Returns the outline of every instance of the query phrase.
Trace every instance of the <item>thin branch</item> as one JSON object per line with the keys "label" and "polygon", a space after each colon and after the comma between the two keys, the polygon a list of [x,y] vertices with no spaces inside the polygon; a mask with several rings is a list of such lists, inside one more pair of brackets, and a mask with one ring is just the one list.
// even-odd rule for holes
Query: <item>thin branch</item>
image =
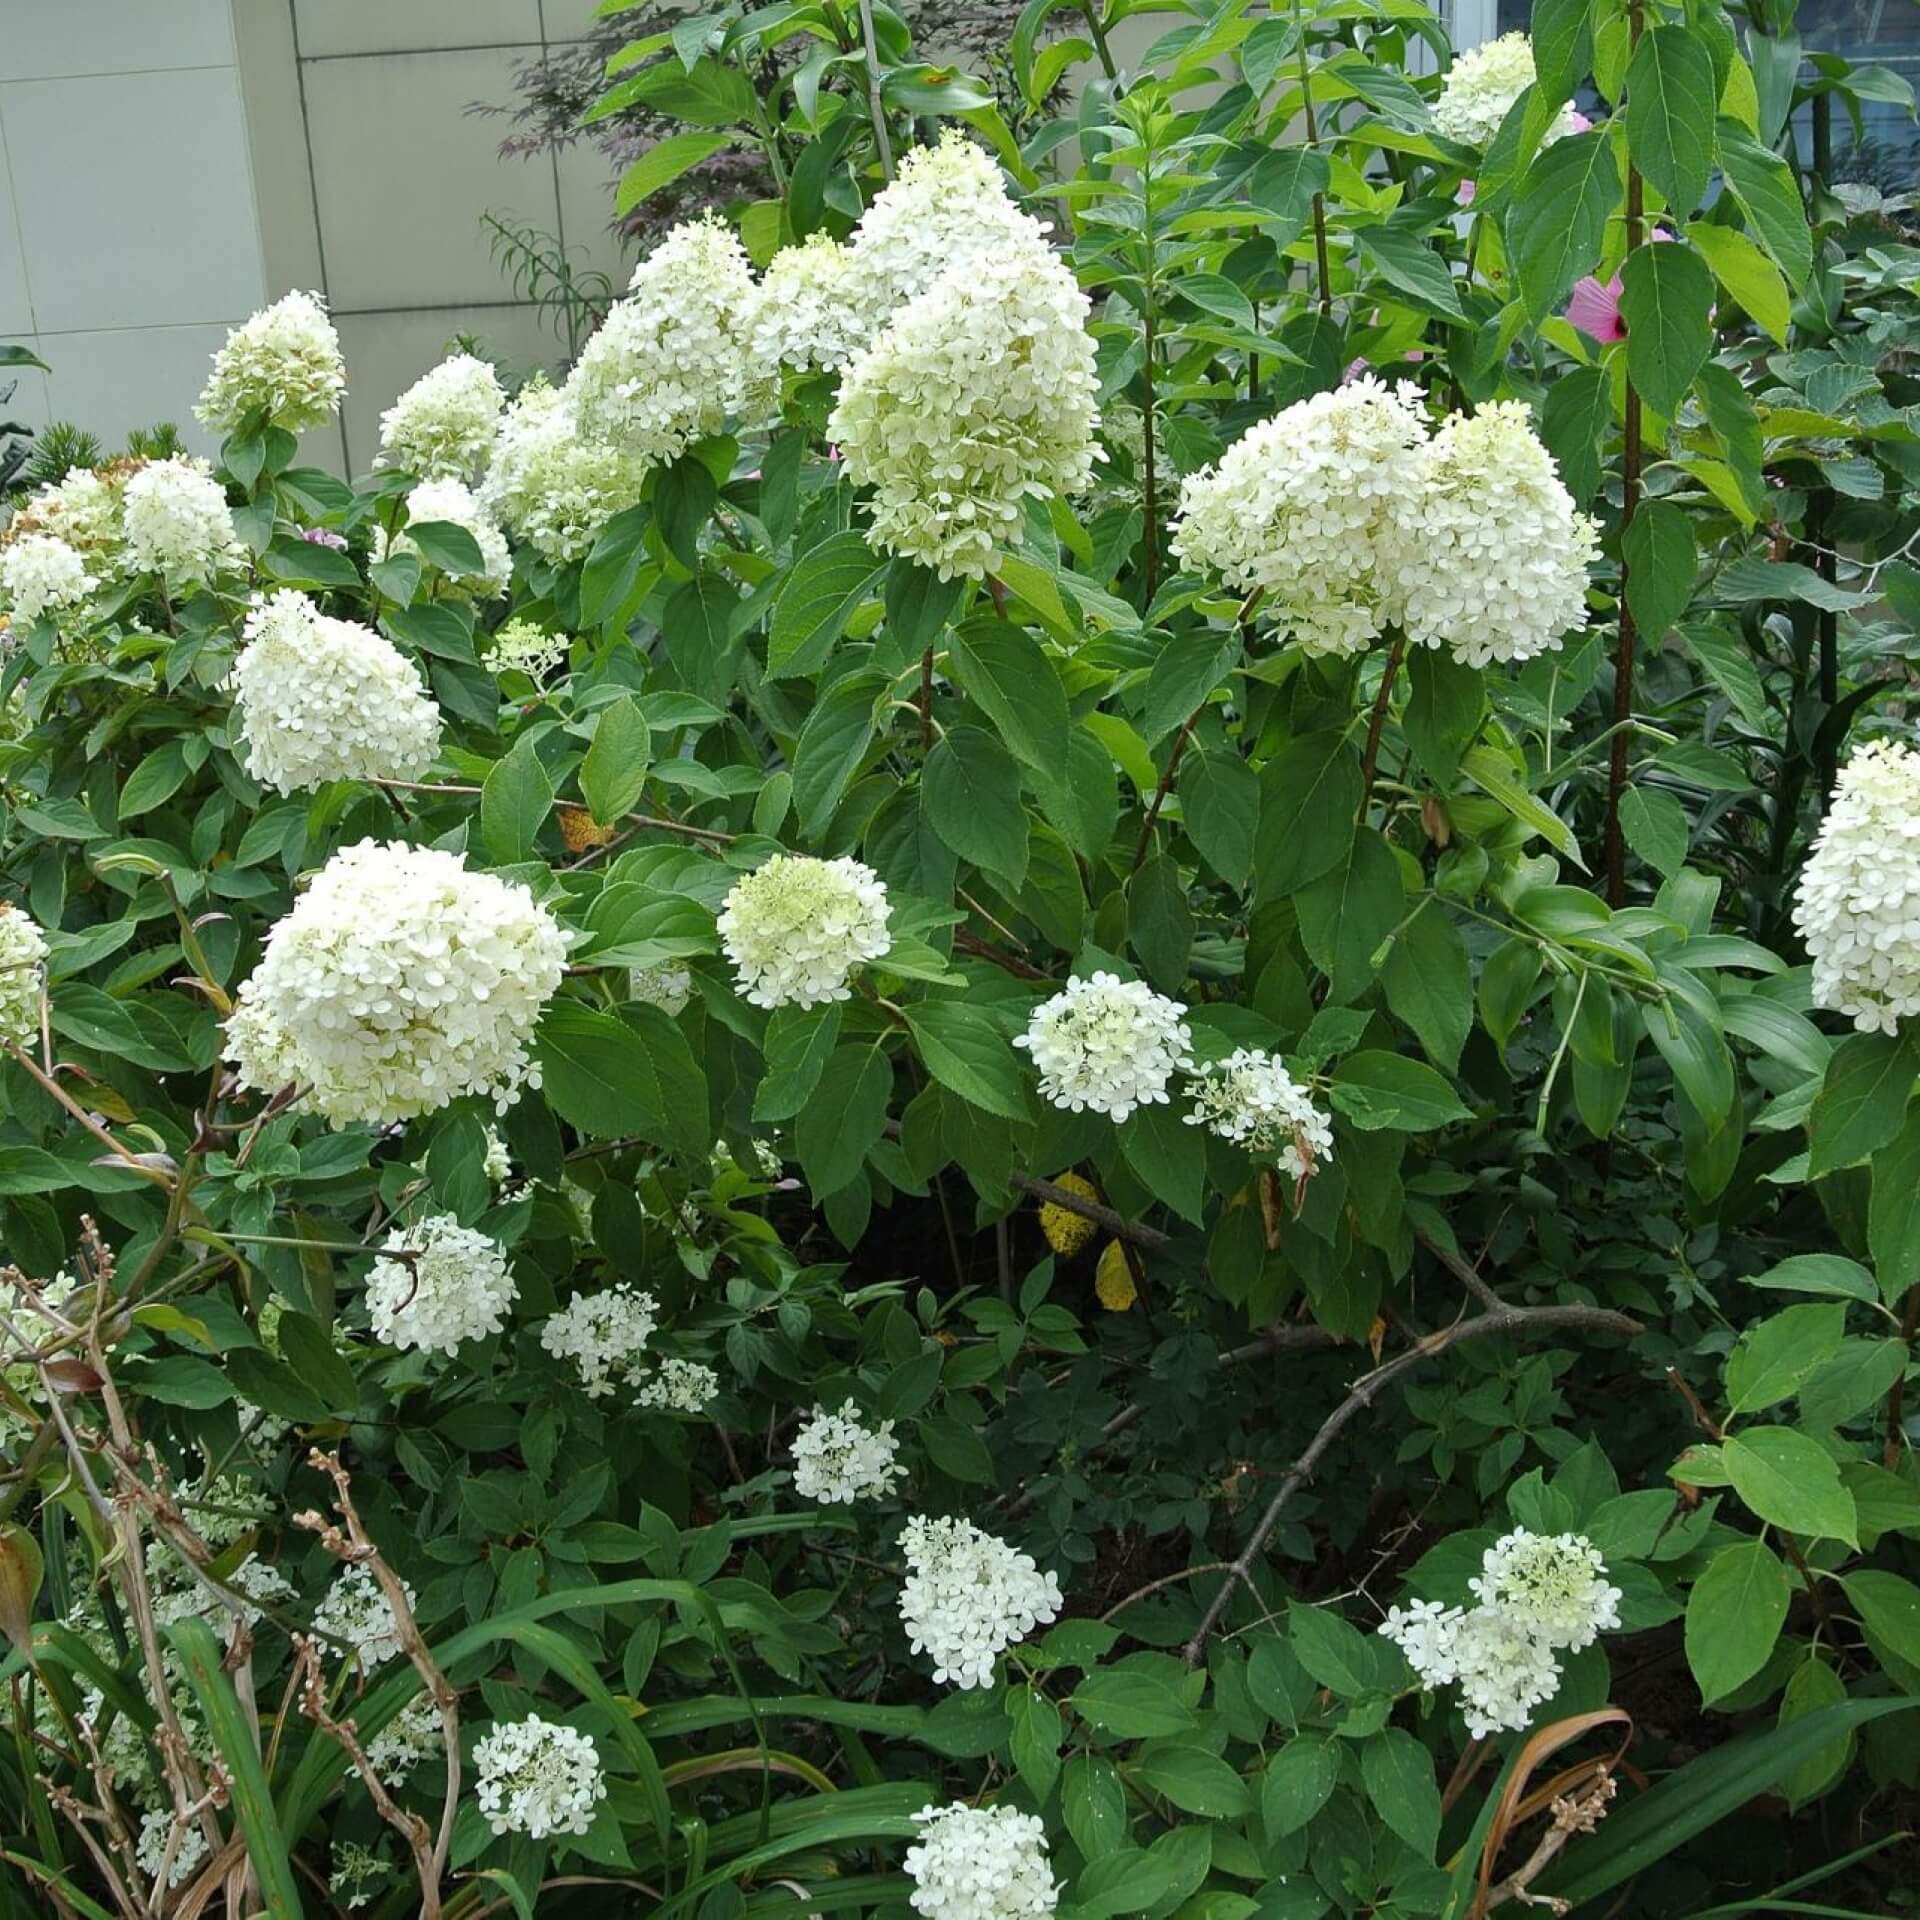
{"label": "thin branch", "polygon": [[858,0],[864,50],[869,111],[875,134],[883,175],[889,183],[894,179],[895,170],[881,95],[881,73],[871,0]]}
{"label": "thin branch", "polygon": [[1363,793],[1358,815],[1364,820],[1370,801],[1376,775],[1380,741],[1385,721],[1390,710],[1392,691],[1404,656],[1406,641],[1404,632],[1396,628],[1369,722],[1362,765]]}

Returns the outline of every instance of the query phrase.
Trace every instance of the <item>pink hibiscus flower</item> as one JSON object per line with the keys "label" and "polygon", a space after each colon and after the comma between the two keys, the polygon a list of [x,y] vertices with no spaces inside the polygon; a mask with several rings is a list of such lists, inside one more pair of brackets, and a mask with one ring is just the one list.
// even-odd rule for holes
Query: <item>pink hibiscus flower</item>
{"label": "pink hibiscus flower", "polygon": [[[1593,276],[1587,276],[1576,283],[1563,316],[1581,332],[1602,345],[1625,341],[1627,329],[1621,313],[1622,282],[1619,275],[1603,283]],[[1649,237],[1654,242],[1669,242],[1673,237],[1669,231],[1656,227]]]}

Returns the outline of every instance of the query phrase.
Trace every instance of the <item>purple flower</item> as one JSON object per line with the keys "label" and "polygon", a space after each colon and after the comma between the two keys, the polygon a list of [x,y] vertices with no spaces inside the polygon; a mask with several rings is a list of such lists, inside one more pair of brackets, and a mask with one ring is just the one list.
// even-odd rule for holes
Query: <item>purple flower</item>
{"label": "purple flower", "polygon": [[304,541],[336,550],[346,550],[348,543],[346,537],[338,532],[321,528],[303,529],[299,537]]}

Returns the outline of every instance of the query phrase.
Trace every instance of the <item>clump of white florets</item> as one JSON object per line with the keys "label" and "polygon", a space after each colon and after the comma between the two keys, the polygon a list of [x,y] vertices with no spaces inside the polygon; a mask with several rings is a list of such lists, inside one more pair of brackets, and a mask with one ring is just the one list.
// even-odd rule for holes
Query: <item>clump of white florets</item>
{"label": "clump of white florets", "polygon": [[943,1808],[928,1805],[913,1817],[923,1825],[922,1835],[904,1856],[904,1869],[915,1884],[909,1904],[927,1920],[1039,1920],[1055,1911],[1059,1886],[1053,1879],[1042,1819],[1007,1806],[979,1807],[957,1802]]}
{"label": "clump of white florets", "polygon": [[956,129],[948,129],[935,146],[916,148],[902,157],[897,175],[866,210],[853,233],[841,286],[847,324],[862,341],[878,333],[910,302],[950,270],[965,275],[977,261],[1000,257],[1012,249],[1044,245],[1046,228],[1013,205],[994,158]]}
{"label": "clump of white florets", "polygon": [[79,551],[53,533],[26,532],[0,546],[0,595],[12,617],[23,624],[83,603],[100,583]]}
{"label": "clump of white florets", "polygon": [[1003,545],[1018,539],[1028,498],[1075,495],[1090,484],[1097,448],[1095,346],[1086,328],[1088,302],[1065,264],[1038,238],[955,268],[908,304],[846,371],[829,428],[854,483],[870,488],[869,544],[931,568],[941,578],[986,575]]}
{"label": "clump of white florets", "polygon": [[693,990],[692,974],[688,968],[675,962],[663,962],[652,966],[630,968],[628,972],[628,989],[630,999],[657,1007],[671,1017],[677,1017],[689,1003]]}
{"label": "clump of white florets", "polygon": [[548,633],[523,617],[506,621],[485,644],[485,664],[496,674],[508,671],[519,671],[538,681],[567,659],[571,643],[568,635]]}
{"label": "clump of white florets", "polygon": [[851,1503],[863,1497],[881,1497],[891,1492],[906,1470],[898,1461],[893,1421],[884,1421],[871,1429],[862,1424],[856,1403],[849,1398],[836,1413],[817,1405],[798,1431],[793,1442],[795,1490],[803,1497],[827,1504]]}
{"label": "clump of white florets", "polygon": [[390,1232],[366,1279],[366,1304],[375,1336],[398,1348],[452,1354],[463,1342],[499,1333],[518,1291],[503,1247],[478,1230],[465,1227],[453,1215],[437,1215]]}
{"label": "clump of white florets", "polygon": [[168,1889],[184,1885],[208,1856],[208,1844],[197,1823],[179,1820],[171,1807],[161,1807],[143,1813],[135,1850],[136,1862],[149,1880],[159,1880],[163,1873]]}
{"label": "clump of white florets", "polygon": [[[488,599],[505,592],[511,577],[512,561],[506,537],[470,488],[459,479],[441,478],[423,482],[406,495],[407,518],[410,525],[437,523],[461,528],[472,538],[481,555],[479,571],[449,575],[459,584]],[[389,543],[383,533],[376,535],[376,547],[383,555],[389,550],[419,554],[418,546],[403,528]]]}
{"label": "clump of white florets", "polygon": [[381,416],[381,440],[375,466],[399,468],[422,477],[469,478],[483,466],[492,447],[505,396],[493,366],[473,355],[459,352],[437,365],[406,389]]}
{"label": "clump of white florets", "polygon": [[664,463],[678,458],[693,441],[720,432],[746,400],[753,374],[748,358],[748,331],[755,292],[751,269],[737,238],[712,214],[675,227],[635,270],[627,297],[617,303],[585,348],[566,388],[582,432],[645,460]]}
{"label": "clump of white florets", "polygon": [[739,985],[749,1002],[767,1008],[791,1005],[803,1008],[850,997],[849,978],[861,964],[884,956],[891,944],[886,887],[868,866],[850,857],[828,860],[782,853],[734,884],[715,923],[725,951],[734,964]]}
{"label": "clump of white florets", "polygon": [[389,640],[368,626],[322,615],[309,597],[284,589],[254,606],[245,620],[245,645],[228,676],[248,773],[281,793],[313,789],[335,780],[415,780],[428,771],[438,751],[442,718],[413,664]]}
{"label": "clump of white florets", "polygon": [[1040,1624],[1056,1619],[1063,1598],[1055,1575],[1039,1571],[1033,1558],[960,1517],[915,1518],[909,1522],[898,1542],[910,1569],[900,1594],[900,1612],[914,1653],[927,1652],[934,1662],[934,1679],[966,1689],[991,1685],[997,1656]]}
{"label": "clump of white florets", "polygon": [[337,412],[347,387],[338,337],[319,295],[294,291],[234,329],[213,357],[213,371],[194,412],[207,426],[227,433],[252,424],[272,425],[297,433],[326,422]]}
{"label": "clump of white florets", "polygon": [[1184,563],[1220,573],[1241,594],[1262,593],[1261,615],[1310,655],[1361,653],[1399,613],[1392,564],[1396,551],[1396,517],[1421,484],[1418,451],[1427,437],[1416,390],[1406,383],[1392,389],[1370,375],[1296,403],[1252,428],[1211,467],[1186,478],[1171,545]]}
{"label": "clump of white florets", "polygon": [[1192,1067],[1191,1031],[1184,1020],[1186,1007],[1138,982],[1124,982],[1108,971],[1097,971],[1089,978],[1071,977],[1065,989],[1034,1008],[1026,1030],[1012,1044],[1029,1052],[1039,1075],[1039,1091],[1051,1104],[1072,1111],[1092,1110],[1122,1122],[1142,1105],[1166,1103],[1172,1074]]}
{"label": "clump of white florets", "polygon": [[562,979],[568,935],[524,886],[468,869],[458,853],[366,840],[335,854],[268,937],[264,959],[241,988],[226,1040],[243,1085],[269,1093],[295,1084],[329,1121],[385,1124],[434,1111],[465,1093],[485,1094],[503,1111],[524,1084],[539,1085],[528,1047],[541,1010]]}
{"label": "clump of white florets", "polygon": [[37,1045],[40,1035],[40,1004],[44,964],[49,950],[42,929],[29,914],[10,903],[0,902],[0,1041],[27,1048]]}
{"label": "clump of white florets", "polygon": [[481,503],[504,527],[556,565],[585,556],[612,517],[638,500],[652,461],[607,440],[581,435],[570,398],[539,379],[522,390],[500,421],[487,477],[481,490]]}
{"label": "clump of white florets", "polygon": [[203,581],[240,560],[246,551],[236,535],[223,488],[205,461],[182,456],[147,463],[127,480],[122,497],[123,565],[128,572],[157,574],[171,587]]}
{"label": "clump of white florets", "polygon": [[636,1380],[643,1372],[647,1342],[657,1326],[657,1301],[652,1294],[623,1283],[601,1293],[577,1296],[543,1325],[541,1346],[555,1358],[572,1361],[589,1398],[611,1395],[617,1380]]}
{"label": "clump of white florets", "polygon": [[1584,1649],[1602,1631],[1619,1627],[1620,1589],[1607,1584],[1603,1558],[1583,1535],[1540,1535],[1517,1528],[1484,1552],[1481,1574],[1468,1583],[1478,1602],[1472,1609],[1419,1600],[1391,1609],[1378,1631],[1395,1642],[1426,1688],[1458,1684],[1467,1726],[1476,1738],[1527,1727],[1535,1710],[1556,1694],[1562,1676],[1556,1653]]}
{"label": "clump of white florets", "polygon": [[1397,616],[1412,643],[1446,648],[1466,667],[1524,661],[1559,647],[1566,632],[1583,625],[1589,571],[1599,552],[1598,524],[1577,510],[1522,401],[1502,401],[1448,419],[1418,457],[1418,486],[1403,504],[1396,572]]}
{"label": "clump of white florets", "polygon": [[55,535],[104,573],[121,540],[120,504],[121,476],[82,467],[38,488],[10,523],[14,536],[35,532]]}
{"label": "clump of white florets", "polygon": [[[400,1653],[402,1644],[393,1608],[375,1573],[362,1562],[345,1567],[330,1586],[313,1616],[314,1633],[347,1647],[368,1671]],[[409,1583],[400,1582],[409,1608],[414,1605],[415,1595]]]}
{"label": "clump of white florets", "polygon": [[1848,1015],[1859,1030],[1894,1033],[1901,1019],[1920,1010],[1920,751],[1883,739],[1856,750],[1840,773],[1829,808],[1798,883],[1793,918],[1812,959],[1812,993],[1815,1004]]}
{"label": "clump of white florets", "polygon": [[1198,1125],[1260,1157],[1275,1156],[1280,1169],[1296,1180],[1308,1179],[1333,1153],[1332,1123],[1276,1055],[1258,1050],[1238,1049],[1224,1059],[1201,1067],[1190,1088],[1194,1104],[1187,1123]]}
{"label": "clump of white florets", "polygon": [[488,1182],[497,1187],[505,1184],[512,1175],[512,1159],[507,1144],[497,1131],[488,1127],[485,1136],[482,1167]]}
{"label": "clump of white florets", "polygon": [[652,1410],[698,1414],[705,1411],[719,1392],[719,1379],[715,1370],[705,1364],[675,1357],[661,1359],[656,1370],[640,1386],[635,1396],[637,1405]]}
{"label": "clump of white florets", "polygon": [[[1536,82],[1535,60],[1528,34],[1516,30],[1486,42],[1454,58],[1433,108],[1433,121],[1439,133],[1466,146],[1486,147],[1521,94]],[[1570,104],[1563,106],[1541,141],[1545,146],[1577,130],[1581,123]]]}
{"label": "clump of white florets", "polygon": [[401,1786],[416,1767],[444,1751],[444,1727],[432,1698],[423,1696],[410,1702],[367,1743],[367,1758],[377,1774],[388,1786]]}
{"label": "clump of white florets", "polygon": [[608,1794],[603,1771],[593,1740],[575,1729],[530,1715],[525,1720],[498,1725],[477,1742],[474,1751],[477,1802],[495,1835],[517,1832],[538,1840],[553,1834],[585,1834],[592,1824],[596,1807]]}
{"label": "clump of white florets", "polygon": [[[33,1352],[62,1338],[61,1329],[42,1315],[41,1306],[60,1315],[81,1286],[73,1275],[64,1270],[31,1288],[0,1281],[0,1318],[14,1330],[10,1335],[0,1324],[0,1379],[28,1412],[16,1412],[13,1402],[0,1401],[0,1443],[10,1444],[29,1436],[39,1423],[32,1410],[44,1401],[45,1389]],[[0,912],[0,934],[15,915]]]}
{"label": "clump of white florets", "polygon": [[757,288],[749,319],[750,365],[766,374],[784,365],[800,372],[838,370],[871,340],[875,327],[856,303],[849,281],[856,256],[829,234],[818,231],[799,244],[782,249],[771,259]]}

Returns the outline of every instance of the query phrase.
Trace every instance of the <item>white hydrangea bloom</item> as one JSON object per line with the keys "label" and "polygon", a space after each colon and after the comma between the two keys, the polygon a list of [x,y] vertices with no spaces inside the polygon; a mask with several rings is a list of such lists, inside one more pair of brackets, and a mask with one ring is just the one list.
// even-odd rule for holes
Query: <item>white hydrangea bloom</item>
{"label": "white hydrangea bloom", "polygon": [[651,1410],[699,1414],[705,1411],[719,1392],[719,1376],[710,1366],[676,1357],[664,1357],[659,1363],[657,1370],[643,1382],[636,1395],[636,1405]]}
{"label": "white hydrangea bloom", "polygon": [[1395,1642],[1425,1687],[1433,1690],[1453,1682],[1457,1671],[1457,1627],[1463,1609],[1445,1607],[1439,1602],[1414,1599],[1406,1608],[1392,1606],[1376,1631]]}
{"label": "white hydrangea bloom", "polygon": [[37,1046],[40,1036],[40,1003],[44,965],[49,950],[42,929],[26,911],[0,900],[0,1041],[26,1048]]}
{"label": "white hydrangea bloom", "polygon": [[[361,1562],[346,1566],[336,1577],[313,1615],[314,1633],[347,1646],[368,1671],[399,1654],[402,1645],[393,1608],[373,1571]],[[409,1582],[400,1582],[410,1609],[417,1598]]]}
{"label": "white hydrangea bloom", "polygon": [[258,1529],[274,1509],[270,1494],[258,1482],[229,1473],[210,1478],[202,1477],[180,1489],[179,1505],[203,1540],[218,1551]]}
{"label": "white hydrangea bloom", "polygon": [[976,1807],[956,1801],[945,1808],[927,1806],[913,1817],[923,1824],[922,1836],[905,1854],[903,1866],[915,1884],[909,1904],[927,1920],[1038,1920],[1055,1912],[1059,1887],[1053,1878],[1042,1819],[1008,1806]]}
{"label": "white hydrangea bloom", "polygon": [[[229,1646],[237,1629],[233,1609],[171,1547],[162,1542],[150,1542],[146,1551],[146,1568],[155,1622],[164,1628],[188,1619],[201,1619]],[[258,1623],[267,1608],[284,1606],[296,1598],[296,1589],[277,1569],[250,1552],[221,1581],[231,1595],[238,1596],[241,1616],[249,1628]]]}
{"label": "white hydrangea bloom", "polygon": [[693,990],[692,974],[686,966],[672,962],[663,962],[652,966],[628,969],[629,998],[657,1007],[672,1017],[677,1017],[690,1002]]}
{"label": "white hydrangea bloom", "polygon": [[795,1490],[803,1497],[825,1504],[850,1504],[862,1498],[889,1495],[907,1470],[897,1460],[898,1444],[894,1437],[894,1421],[888,1420],[869,1430],[862,1422],[857,1404],[849,1398],[836,1413],[817,1405],[797,1432],[793,1444]]}
{"label": "white hydrangea bloom", "polygon": [[1294,404],[1250,429],[1212,466],[1185,479],[1171,547],[1185,565],[1218,573],[1241,595],[1263,590],[1262,615],[1309,655],[1345,655],[1363,652],[1399,612],[1392,573],[1396,517],[1420,486],[1417,451],[1427,437],[1416,388],[1407,383],[1391,389],[1370,374]]}
{"label": "white hydrangea bloom", "polygon": [[1051,1104],[1075,1112],[1091,1110],[1122,1122],[1142,1105],[1168,1103],[1172,1073],[1192,1067],[1191,1031],[1183,1019],[1187,1007],[1137,982],[1125,982],[1104,969],[1087,978],[1071,976],[1065,989],[1034,1008],[1026,1031],[1012,1042],[1030,1053],[1039,1075],[1039,1091]]}
{"label": "white hydrangea bloom", "polygon": [[368,626],[323,615],[306,595],[284,589],[255,604],[245,620],[245,645],[228,676],[248,773],[282,794],[318,788],[333,780],[418,780],[431,766],[440,746],[441,715],[414,666],[389,640]]}
{"label": "white hydrangea bloom", "polygon": [[562,980],[568,936],[525,887],[467,869],[462,855],[368,839],[335,854],[270,934],[259,968],[240,987],[236,1009],[227,1024],[227,1045],[244,1085],[267,1093],[298,1084],[311,1104],[337,1125],[358,1121],[384,1124],[434,1111],[466,1093],[485,1094],[503,1111],[524,1084],[540,1084],[528,1048],[540,1011]]}
{"label": "white hydrangea bloom", "polygon": [[130,573],[154,573],[172,587],[207,580],[220,571],[244,563],[247,551],[236,534],[224,491],[205,460],[179,456],[148,463],[128,479],[122,496],[123,566]]}
{"label": "white hydrangea bloom", "polygon": [[481,503],[506,529],[557,565],[586,555],[611,517],[637,502],[653,462],[605,439],[582,436],[569,396],[537,379],[521,391],[501,419]]}
{"label": "white hydrangea bloom", "polygon": [[582,354],[565,387],[582,432],[650,462],[672,462],[696,440],[721,432],[746,400],[751,382],[748,329],[755,293],[751,269],[737,238],[715,215],[677,225],[634,271],[628,296],[615,305]]}
{"label": "white hydrangea bloom", "polygon": [[957,129],[948,128],[934,147],[917,147],[902,156],[896,177],[865,211],[855,229],[838,289],[847,312],[843,324],[862,345],[949,270],[964,273],[977,261],[1045,244],[1047,228],[1014,206],[993,157]]}
{"label": "white hydrangea bloom", "polygon": [[370,1903],[379,1885],[391,1872],[387,1862],[371,1848],[361,1843],[336,1837],[330,1844],[331,1869],[327,1884],[329,1893],[347,1910],[351,1911]]}
{"label": "white hydrangea bloom", "polygon": [[1003,545],[1018,539],[1028,497],[1070,496],[1089,487],[1098,449],[1094,343],[1085,326],[1089,305],[1067,266],[1039,240],[982,256],[949,272],[906,306],[847,368],[828,429],[855,484],[871,488],[869,542],[878,549],[909,557],[945,578],[986,575]]}
{"label": "white hydrangea bloom", "polygon": [[[457,479],[441,478],[423,482],[405,496],[409,524],[443,523],[459,527],[471,535],[482,557],[480,572],[449,577],[485,599],[505,593],[511,578],[512,560],[506,537],[467,484]],[[403,528],[389,543],[383,531],[376,532],[375,547],[380,556],[392,551],[419,553],[418,547]]]}
{"label": "white hydrangea bloom", "polygon": [[[135,1852],[138,1865],[150,1880],[158,1879],[166,1862],[166,1884],[170,1889],[185,1886],[205,1860],[210,1849],[197,1821],[177,1827],[174,1810],[169,1806],[150,1810],[142,1816]],[[167,1860],[168,1842],[176,1835],[171,1860]]]}
{"label": "white hydrangea bloom", "polygon": [[1224,1059],[1201,1067],[1190,1089],[1195,1108],[1187,1117],[1188,1124],[1198,1125],[1260,1157],[1277,1154],[1278,1167],[1296,1181],[1307,1179],[1333,1154],[1331,1120],[1292,1077],[1278,1056],[1258,1050],[1238,1049]]}
{"label": "white hydrangea bloom", "polygon": [[510,1179],[512,1171],[512,1163],[508,1146],[496,1130],[489,1128],[486,1132],[486,1141],[483,1159],[483,1172],[491,1185],[500,1186]]}
{"label": "white hydrangea bloom", "polygon": [[56,534],[30,532],[16,536],[0,546],[0,592],[12,617],[24,624],[83,603],[100,583],[79,552]]}
{"label": "white hydrangea bloom", "polygon": [[497,675],[509,671],[520,671],[537,682],[568,659],[571,643],[567,634],[549,634],[524,618],[514,618],[504,623],[485,643],[484,659],[488,668]]}
{"label": "white hydrangea bloom", "polygon": [[495,1726],[475,1745],[476,1801],[495,1835],[517,1832],[538,1840],[553,1834],[584,1834],[590,1829],[597,1805],[608,1794],[603,1771],[593,1740],[575,1729],[531,1715],[524,1720]]}
{"label": "white hydrangea bloom", "polygon": [[[500,1332],[518,1290],[503,1248],[485,1234],[464,1226],[453,1215],[435,1215],[388,1234],[383,1256],[375,1261],[366,1279],[366,1302],[373,1331],[379,1339],[398,1348],[453,1354],[463,1342]],[[412,1258],[390,1257],[403,1252]]]}
{"label": "white hydrangea bloom", "polygon": [[575,1296],[563,1310],[547,1319],[541,1332],[542,1347],[555,1358],[573,1361],[588,1397],[600,1398],[612,1394],[616,1379],[631,1381],[642,1375],[647,1342],[657,1326],[657,1301],[652,1294],[623,1283],[601,1293]]}
{"label": "white hydrangea bloom", "polygon": [[1463,1612],[1456,1626],[1454,1649],[1455,1676],[1468,1729],[1477,1738],[1528,1727],[1536,1709],[1556,1695],[1562,1673],[1550,1647],[1521,1618],[1505,1610],[1480,1607]]}
{"label": "white hydrangea bloom", "polygon": [[1500,1609],[1526,1623],[1550,1648],[1577,1652],[1592,1644],[1602,1630],[1619,1628],[1620,1589],[1607,1583],[1604,1559],[1583,1534],[1543,1535],[1517,1528],[1502,1537],[1484,1553],[1481,1575],[1469,1580],[1469,1587],[1484,1607]]}
{"label": "white hydrangea bloom", "polygon": [[57,536],[104,574],[121,541],[120,485],[106,474],[89,468],[75,468],[58,481],[42,485],[15,515],[10,528],[15,537],[31,531]]}
{"label": "white hydrangea bloom", "polygon": [[367,1757],[379,1778],[389,1786],[400,1787],[414,1769],[424,1762],[439,1757],[444,1749],[444,1728],[432,1700],[424,1695],[411,1701],[367,1744]]}
{"label": "white hydrangea bloom", "polygon": [[1407,499],[1395,540],[1396,616],[1413,643],[1447,648],[1463,666],[1524,661],[1560,647],[1565,633],[1585,625],[1589,570],[1600,553],[1598,523],[1577,511],[1522,401],[1499,401],[1448,419],[1418,457],[1418,487]]}
{"label": "white hydrangea bloom", "polygon": [[298,434],[335,416],[347,387],[338,337],[319,295],[295,291],[246,320],[213,356],[213,372],[194,411],[200,421],[218,431],[231,432],[256,419]]}
{"label": "white hydrangea bloom", "polygon": [[799,372],[838,370],[869,342],[876,330],[851,283],[855,253],[824,232],[816,232],[803,242],[776,252],[757,287],[749,319],[750,365],[768,376],[783,365]]}
{"label": "white hydrangea bloom", "polygon": [[381,439],[375,467],[396,467],[420,476],[466,478],[481,470],[493,445],[505,397],[493,366],[473,355],[459,352],[440,363],[407,388],[381,416]]}
{"label": "white hydrangea bloom", "polygon": [[[1434,125],[1443,136],[1468,146],[1483,147],[1490,143],[1514,103],[1537,79],[1530,39],[1526,33],[1514,30],[1455,57],[1433,108]],[[1541,142],[1547,146],[1577,130],[1582,123],[1571,106],[1564,104]]]}
{"label": "white hydrangea bloom", "polygon": [[850,997],[849,979],[861,964],[882,957],[889,949],[887,889],[870,867],[850,857],[828,860],[782,853],[739,880],[729,892],[716,923],[725,952],[734,965],[739,986],[750,1003],[768,1008],[791,1005],[803,1008]]}
{"label": "white hydrangea bloom", "polygon": [[1040,1624],[1055,1620],[1063,1600],[1056,1576],[1040,1571],[1032,1558],[960,1517],[915,1518],[909,1522],[898,1542],[910,1568],[898,1601],[913,1652],[928,1652],[934,1663],[934,1679],[966,1689],[992,1685],[996,1656]]}
{"label": "white hydrangea bloom", "polygon": [[1839,774],[1829,809],[1816,837],[1797,886],[1793,919],[1812,959],[1812,994],[1815,1004],[1848,1015],[1860,1031],[1896,1032],[1900,1019],[1920,1011],[1920,751],[1881,739],[1857,749]]}

